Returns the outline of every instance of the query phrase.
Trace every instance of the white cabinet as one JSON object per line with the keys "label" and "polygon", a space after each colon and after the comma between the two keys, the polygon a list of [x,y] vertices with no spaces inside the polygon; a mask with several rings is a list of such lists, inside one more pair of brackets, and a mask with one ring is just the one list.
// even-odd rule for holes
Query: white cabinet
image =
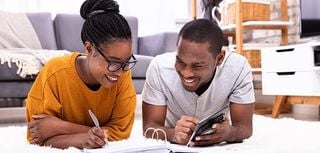
{"label": "white cabinet", "polygon": [[306,46],[300,45],[296,46],[292,45],[294,46],[285,46],[269,48],[263,48],[261,53],[261,57],[264,56],[261,59],[261,64],[263,68],[263,71],[268,72],[276,72],[297,71],[309,71],[313,69],[314,68],[313,55],[313,48],[310,46]]}
{"label": "white cabinet", "polygon": [[316,46],[320,46],[320,43],[307,43],[303,44],[287,46],[264,48],[261,51],[261,60],[262,82],[262,93],[265,95],[286,95],[309,96],[320,96],[320,72],[319,67],[315,66],[318,59],[315,62],[315,57],[318,58],[315,54],[316,53],[314,49]]}

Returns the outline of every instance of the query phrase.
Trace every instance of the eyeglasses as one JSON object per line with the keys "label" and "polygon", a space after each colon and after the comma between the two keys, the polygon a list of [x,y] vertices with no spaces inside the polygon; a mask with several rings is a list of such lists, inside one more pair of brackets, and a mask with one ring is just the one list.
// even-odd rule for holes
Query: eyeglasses
{"label": "eyeglasses", "polygon": [[109,64],[108,67],[107,67],[110,72],[115,72],[121,69],[121,67],[123,71],[127,71],[133,68],[137,62],[136,57],[135,59],[134,55],[131,55],[131,57],[133,60],[134,61],[122,62],[112,61],[108,59],[98,47],[92,43],[93,46],[99,53],[107,62]]}

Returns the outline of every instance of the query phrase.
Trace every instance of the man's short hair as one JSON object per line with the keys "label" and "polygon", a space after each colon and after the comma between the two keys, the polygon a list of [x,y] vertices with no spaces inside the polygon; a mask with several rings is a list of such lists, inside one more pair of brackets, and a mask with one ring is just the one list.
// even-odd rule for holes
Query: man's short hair
{"label": "man's short hair", "polygon": [[200,43],[204,43],[208,42],[210,44],[209,48],[209,52],[213,53],[213,57],[216,57],[221,51],[224,39],[222,30],[220,28],[217,24],[210,20],[206,19],[197,19],[189,22],[184,25],[180,31],[178,37],[178,41],[181,39],[187,40],[191,42]]}

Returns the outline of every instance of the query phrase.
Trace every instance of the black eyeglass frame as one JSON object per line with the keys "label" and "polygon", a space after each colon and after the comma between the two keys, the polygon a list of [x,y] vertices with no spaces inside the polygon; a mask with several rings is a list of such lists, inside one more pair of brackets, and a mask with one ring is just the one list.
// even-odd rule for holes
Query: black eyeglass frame
{"label": "black eyeglass frame", "polygon": [[[123,71],[127,71],[133,68],[137,62],[137,61],[134,55],[132,53],[131,57],[133,60],[134,61],[122,62],[112,61],[106,57],[100,49],[93,43],[91,43],[93,46],[103,58],[107,61],[108,65],[108,67],[107,67],[110,72],[115,72],[121,69],[121,67]],[[118,65],[119,65],[115,70],[109,68],[113,65],[113,66]],[[129,65],[132,64],[131,66]]]}

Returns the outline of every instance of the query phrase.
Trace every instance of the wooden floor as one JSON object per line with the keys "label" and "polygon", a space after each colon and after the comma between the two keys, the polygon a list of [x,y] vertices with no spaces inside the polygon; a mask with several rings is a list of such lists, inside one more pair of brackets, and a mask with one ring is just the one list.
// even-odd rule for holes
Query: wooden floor
{"label": "wooden floor", "polygon": [[[320,108],[318,105],[286,105],[281,111],[281,112],[278,118],[293,118],[298,120],[315,121],[320,121],[320,112],[319,108]],[[254,114],[261,115],[269,117],[271,117],[272,111],[272,104],[256,104]]]}
{"label": "wooden floor", "polygon": [[[272,111],[273,107],[272,103],[268,104],[264,103],[256,103],[255,105],[255,109],[254,114],[261,115],[265,115],[272,114]],[[288,105],[284,106],[281,110],[281,113],[291,113],[292,109],[290,105]]]}
{"label": "wooden floor", "polygon": [[255,104],[255,109],[254,114],[263,115],[267,114],[271,114],[272,112],[272,105],[268,104]]}

